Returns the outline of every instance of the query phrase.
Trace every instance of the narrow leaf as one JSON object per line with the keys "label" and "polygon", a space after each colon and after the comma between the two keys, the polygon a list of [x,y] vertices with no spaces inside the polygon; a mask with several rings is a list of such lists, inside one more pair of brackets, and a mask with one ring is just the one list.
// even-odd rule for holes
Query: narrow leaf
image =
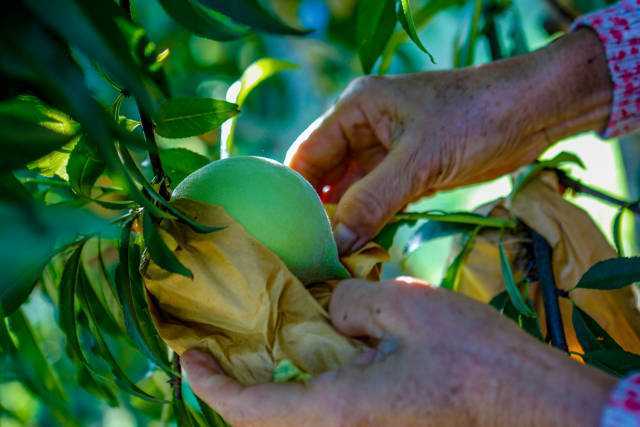
{"label": "narrow leaf", "polygon": [[122,305],[126,327],[129,335],[136,344],[137,348],[158,366],[172,376],[173,371],[168,361],[167,350],[161,342],[153,324],[146,299],[144,286],[138,270],[140,258],[139,247],[131,242],[131,232],[132,222],[130,221],[123,227],[119,250],[119,262],[116,272],[116,281],[119,301]]}
{"label": "narrow leaf", "polygon": [[193,278],[192,272],[180,262],[173,252],[166,244],[160,234],[159,229],[155,223],[151,215],[145,211],[143,214],[143,229],[145,245],[148,250],[151,257],[156,264],[165,270],[191,278]]}
{"label": "narrow leaf", "polygon": [[622,350],[618,343],[591,317],[574,303],[572,315],[572,322],[578,339],[585,352],[589,352],[604,349],[615,349]]}
{"label": "narrow leaf", "polygon": [[448,268],[440,286],[446,289],[457,290],[459,275],[459,271],[464,260],[473,247],[476,237],[481,228],[479,225],[472,232],[465,236],[462,242],[462,248]]}
{"label": "narrow leaf", "polygon": [[99,155],[96,149],[87,142],[85,138],[81,138],[75,146],[69,157],[66,168],[70,183],[75,192],[80,194],[90,196],[92,188],[98,178],[106,168],[106,165]]}
{"label": "narrow leaf", "polygon": [[235,23],[227,17],[213,10],[206,8],[195,0],[185,0],[181,1],[169,0],[158,0],[165,11],[177,22],[197,35],[214,40],[221,41],[226,41],[238,39],[248,34],[248,29]]}
{"label": "narrow leaf", "polygon": [[432,63],[436,64],[434,58],[424,45],[418,36],[411,8],[410,0],[397,0],[396,7],[396,13],[399,21],[405,31],[418,48],[428,55]]}
{"label": "narrow leaf", "polygon": [[640,356],[620,349],[605,349],[601,350],[597,350],[585,353],[583,357],[585,361],[589,364],[599,368],[613,375],[620,377],[626,376],[633,372],[640,370]]}
{"label": "narrow leaf", "polygon": [[120,366],[111,352],[101,331],[102,324],[96,312],[96,307],[102,306],[87,280],[82,285],[79,294],[80,298],[83,303],[83,307],[88,316],[91,331],[96,341],[100,356],[109,366],[117,384],[125,391],[139,398],[153,402],[160,403],[166,402],[164,400],[153,396],[141,389],[131,380]]}
{"label": "narrow leaf", "polygon": [[4,153],[0,160],[0,171],[7,171],[24,166],[28,163],[54,151],[60,148],[75,138],[79,130],[79,126],[65,115],[47,106],[36,98],[28,96],[23,96],[0,102],[0,147]]}
{"label": "narrow leaf", "polygon": [[172,188],[174,188],[187,176],[209,163],[210,159],[207,157],[184,148],[163,149],[159,151],[160,159],[164,170],[170,181]]}
{"label": "narrow leaf", "polygon": [[612,226],[612,234],[614,242],[615,247],[617,252],[620,257],[624,256],[624,252],[622,240],[622,231],[621,222],[625,211],[625,207],[621,207],[616,214],[613,221]]}
{"label": "narrow leaf", "polygon": [[177,209],[160,195],[151,185],[140,171],[127,149],[124,148],[119,150],[124,162],[124,170],[128,177],[133,181],[133,176],[140,183],[146,192],[154,201],[162,206],[169,214],[160,209],[143,196],[140,200],[144,202],[143,207],[156,217],[165,218],[172,215],[191,227],[195,231],[199,233],[207,233],[217,231],[224,227],[209,226],[199,223]]}
{"label": "narrow leaf", "polygon": [[357,7],[356,37],[358,45],[358,53],[363,70],[365,74],[370,74],[375,63],[384,50],[394,30],[396,23],[395,0],[359,0]]}
{"label": "narrow leaf", "polygon": [[514,179],[513,188],[510,196],[513,197],[527,184],[542,171],[546,169],[556,169],[560,166],[567,163],[576,165],[584,169],[585,165],[579,157],[572,153],[568,152],[562,152],[548,160],[538,161],[524,168],[523,171],[518,173]]}
{"label": "narrow leaf", "polygon": [[530,317],[536,317],[536,313],[529,306],[525,301],[518,287],[515,282],[509,259],[506,253],[503,241],[501,239],[499,243],[500,266],[506,290],[509,294],[512,303],[520,314]]}
{"label": "narrow leaf", "polygon": [[449,213],[437,211],[428,211],[424,212],[404,212],[396,214],[392,221],[414,221],[424,219],[443,222],[452,223],[474,225],[485,227],[498,228],[515,228],[517,223],[514,219],[486,216],[474,213],[460,212],[455,212]]}
{"label": "narrow leaf", "polygon": [[166,138],[182,138],[201,135],[218,127],[226,120],[239,113],[238,105],[224,101],[208,98],[172,98],[162,105],[154,118],[157,133]]}
{"label": "narrow leaf", "polygon": [[414,233],[407,243],[404,248],[404,254],[407,255],[412,253],[422,245],[430,241],[440,238],[454,236],[463,233],[468,233],[472,232],[476,225],[450,222],[445,222],[430,220],[421,225]]}
{"label": "narrow leaf", "polygon": [[606,290],[622,288],[632,284],[640,279],[640,257],[632,257],[628,258],[614,258],[599,262],[592,266],[582,277],[575,288],[592,289],[601,289]]}
{"label": "narrow leaf", "polygon": [[304,30],[295,28],[286,24],[279,18],[267,10],[256,0],[236,0],[232,1],[224,0],[199,0],[200,3],[232,19],[241,24],[246,25],[256,30],[271,33],[289,35],[304,35],[309,33],[309,30]]}

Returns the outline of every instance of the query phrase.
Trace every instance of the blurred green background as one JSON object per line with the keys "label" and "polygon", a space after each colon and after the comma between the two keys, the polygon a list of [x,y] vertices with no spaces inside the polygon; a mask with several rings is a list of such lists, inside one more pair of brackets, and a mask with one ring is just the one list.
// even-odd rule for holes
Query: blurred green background
{"label": "blurred green background", "polygon": [[[169,48],[171,52],[165,67],[173,93],[177,96],[200,96],[224,99],[233,83],[251,63],[260,58],[270,57],[295,63],[299,68],[284,72],[264,82],[247,99],[237,123],[234,151],[238,154],[253,154],[283,160],[287,149],[299,133],[334,102],[350,80],[362,74],[355,38],[355,0],[274,0],[267,2],[284,20],[314,29],[313,33],[305,37],[290,37],[255,34],[239,41],[221,43],[195,36],[171,20],[155,0],[138,0],[133,2],[134,17],[147,31],[151,39],[161,48]],[[54,319],[54,310],[37,288],[24,309],[46,358],[57,370],[61,386],[71,398],[73,416],[81,426],[99,426],[162,425],[161,406],[147,403],[135,398],[126,398],[124,406],[112,407],[77,386],[75,369],[64,354],[64,338]],[[622,152],[633,151],[636,142],[632,136],[626,141],[602,141],[591,133],[563,141],[544,154],[551,157],[561,151],[573,151],[585,162],[586,170],[570,167],[572,175],[590,185],[622,198],[635,199],[638,167],[631,162],[632,155],[627,154],[628,168],[624,168]],[[405,73],[453,68],[456,45],[468,29],[474,1],[459,1],[460,5],[443,10],[419,29],[420,36],[435,58],[435,64],[403,35],[398,25],[394,39],[401,41],[389,65],[388,73]],[[566,24],[546,1],[539,0],[513,0],[513,6],[498,17],[499,28],[507,41],[514,25],[523,30],[528,48],[534,49],[549,43]],[[404,226],[397,236],[392,250],[393,260],[385,266],[385,277],[408,274],[439,283],[448,262],[451,239],[444,238],[426,244],[403,260],[400,252],[412,230]],[[60,425],[62,421],[21,385],[0,369],[0,426],[7,427],[30,425]],[[440,194],[415,204],[414,209],[470,210],[483,203],[509,193],[510,181],[505,177],[489,183]],[[168,389],[166,378],[157,373],[146,378],[147,367],[144,360],[125,351],[116,351],[119,360],[135,378],[147,385],[147,390]],[[585,196],[575,196],[573,201],[587,210],[611,240],[611,222],[617,209]],[[215,131],[203,137],[180,140],[160,141],[161,145],[182,146],[201,153],[215,153],[219,151],[220,131]],[[117,93],[96,73],[88,74],[89,84],[107,105]],[[490,61],[490,49],[486,39],[482,38],[477,42],[474,64]],[[624,217],[624,229],[627,254],[634,253],[632,217]],[[574,10],[586,10],[601,6],[602,2],[576,2]],[[126,101],[122,113],[135,118],[137,110],[131,101]],[[415,0],[416,10],[434,0]],[[628,187],[626,175],[632,176]]]}

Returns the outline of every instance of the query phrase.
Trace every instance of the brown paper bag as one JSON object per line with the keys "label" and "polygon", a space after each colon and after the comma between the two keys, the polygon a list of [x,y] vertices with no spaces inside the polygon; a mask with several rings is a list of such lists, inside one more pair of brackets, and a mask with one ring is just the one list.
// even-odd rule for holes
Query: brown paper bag
{"label": "brown paper bag", "polygon": [[[586,212],[563,198],[555,173],[548,172],[541,175],[524,187],[511,203],[501,200],[482,209],[482,213],[498,216],[514,215],[549,241],[553,251],[552,262],[556,283],[559,289],[569,291],[575,286],[582,275],[596,262],[615,257],[616,253]],[[626,350],[636,353],[640,352],[640,314],[636,307],[635,297],[631,287],[609,291],[577,289],[570,292],[571,299],[583,310],[592,317]],[[498,251],[499,231],[487,230],[480,233],[461,267],[458,291],[484,302],[488,302],[504,289]],[[520,279],[527,271],[525,251],[529,238],[523,231],[504,235],[505,247],[513,267],[516,280]],[[561,313],[570,351],[581,351],[571,322],[572,306],[569,300],[560,297]],[[541,327],[545,330],[544,311],[541,294],[537,286],[533,286],[531,295],[541,320]]]}
{"label": "brown paper bag", "polygon": [[[151,261],[142,270],[146,288],[151,296],[153,317],[161,337],[178,355],[191,348],[208,350],[220,364],[225,373],[246,385],[271,381],[274,369],[278,362],[288,359],[303,371],[313,375],[340,367],[355,356],[363,346],[360,342],[341,336],[330,324],[326,308],[333,288],[331,283],[313,285],[315,292],[324,304],[319,303],[277,256],[252,237],[220,207],[183,199],[175,202],[177,207],[198,221],[207,225],[224,226],[223,230],[207,234],[194,233],[189,227],[176,222],[166,221],[161,225],[175,242],[172,248],[176,256],[193,274],[193,279],[165,271]],[[387,257],[386,252],[374,244],[343,260],[351,272],[363,277],[371,277]]]}

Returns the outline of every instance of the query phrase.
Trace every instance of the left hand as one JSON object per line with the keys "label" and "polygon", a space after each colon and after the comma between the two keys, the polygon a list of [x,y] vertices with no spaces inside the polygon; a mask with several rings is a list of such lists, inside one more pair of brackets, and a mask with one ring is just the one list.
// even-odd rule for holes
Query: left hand
{"label": "left hand", "polygon": [[334,371],[321,374],[308,383],[266,384],[244,387],[225,375],[211,357],[204,353],[192,350],[183,355],[183,365],[194,391],[235,427],[340,426],[542,426],[597,426],[602,409],[616,380],[599,371],[576,363],[560,352],[531,338],[488,306],[443,289],[435,288],[415,279],[398,279],[381,283],[353,280],[343,281],[334,292],[330,307],[331,320],[338,331],[353,338],[367,336],[380,342],[376,348],[365,352],[350,364]]}

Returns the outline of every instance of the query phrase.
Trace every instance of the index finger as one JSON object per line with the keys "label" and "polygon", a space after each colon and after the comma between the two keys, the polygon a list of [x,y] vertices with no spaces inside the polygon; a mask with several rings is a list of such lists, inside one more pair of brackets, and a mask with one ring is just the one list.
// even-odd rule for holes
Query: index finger
{"label": "index finger", "polygon": [[300,173],[317,189],[326,183],[326,177],[337,169],[341,168],[343,163],[347,156],[348,144],[342,131],[338,120],[335,114],[335,107],[333,107],[322,116],[317,119],[303,132],[299,136],[288,150],[285,159],[285,164]]}

